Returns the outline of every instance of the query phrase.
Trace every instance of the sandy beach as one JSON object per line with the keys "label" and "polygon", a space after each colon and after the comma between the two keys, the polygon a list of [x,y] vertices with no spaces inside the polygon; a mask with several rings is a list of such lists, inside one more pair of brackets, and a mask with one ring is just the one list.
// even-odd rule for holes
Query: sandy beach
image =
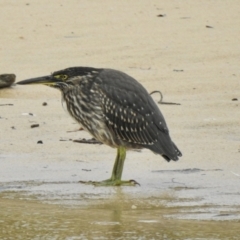
{"label": "sandy beach", "polygon": [[[240,72],[239,64],[240,52],[239,38],[240,34],[239,2],[235,0],[225,1],[150,1],[76,1],[45,1],[11,1],[1,0],[0,5],[1,38],[0,43],[0,74],[11,73],[16,74],[16,81],[47,75],[55,71],[74,66],[87,66],[99,68],[110,68],[122,71],[137,79],[150,92],[158,89],[163,93],[164,101],[180,103],[180,105],[158,105],[166,119],[172,139],[182,151],[183,157],[177,162],[169,162],[147,150],[128,152],[123,174],[123,179],[134,179],[140,183],[141,187],[106,188],[80,184],[79,180],[103,180],[110,176],[116,151],[108,146],[76,143],[71,140],[92,137],[85,131],[76,131],[80,128],[62,109],[60,92],[45,86],[26,86],[14,85],[10,88],[0,89],[0,203],[1,207],[0,220],[0,239],[18,239],[9,237],[10,232],[15,236],[21,236],[25,239],[101,239],[165,239],[238,239],[239,234],[240,206]],[[44,228],[39,229],[32,223],[35,210],[39,213],[37,218]],[[25,232],[17,229],[16,225],[23,226],[23,219],[28,224]],[[83,231],[73,227],[76,218]],[[56,217],[52,226],[50,216]],[[31,128],[31,124],[39,124],[39,127]],[[61,223],[68,226],[63,231]],[[202,232],[197,228],[202,223]],[[165,222],[169,223],[168,227],[163,227]],[[227,224],[228,228],[222,231]]]}

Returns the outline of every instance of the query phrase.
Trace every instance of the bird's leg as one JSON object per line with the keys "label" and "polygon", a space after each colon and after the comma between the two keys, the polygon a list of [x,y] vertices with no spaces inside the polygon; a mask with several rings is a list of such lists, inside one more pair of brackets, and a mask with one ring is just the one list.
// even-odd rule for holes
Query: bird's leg
{"label": "bird's leg", "polygon": [[118,186],[125,185],[130,186],[139,185],[135,180],[131,180],[125,181],[121,180],[124,164],[124,163],[126,156],[126,148],[124,147],[119,147],[117,150],[117,154],[114,165],[112,173],[111,178],[100,182],[96,182],[95,185],[100,186]]}
{"label": "bird's leg", "polygon": [[112,175],[110,179],[113,181],[117,180],[121,180],[122,173],[123,171],[124,163],[126,156],[126,149],[123,147],[119,147],[117,150],[117,154],[114,165],[112,172]]}
{"label": "bird's leg", "polygon": [[81,182],[83,183],[92,184],[98,186],[120,186],[124,185],[127,186],[131,186],[140,185],[135,180],[131,180],[125,181],[121,180],[122,173],[123,171],[124,163],[126,156],[126,148],[124,147],[119,147],[117,150],[117,154],[114,165],[112,173],[111,178],[100,182]]}

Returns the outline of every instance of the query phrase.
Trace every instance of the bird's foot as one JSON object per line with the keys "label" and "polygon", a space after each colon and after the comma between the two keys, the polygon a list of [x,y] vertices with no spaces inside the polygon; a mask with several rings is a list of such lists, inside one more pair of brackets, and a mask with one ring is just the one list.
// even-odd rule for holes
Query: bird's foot
{"label": "bird's foot", "polygon": [[101,182],[93,181],[78,181],[83,184],[88,184],[96,186],[134,186],[139,185],[140,187],[140,184],[134,180],[131,179],[131,180],[122,181],[124,180],[118,180],[106,179],[108,180],[99,181]]}

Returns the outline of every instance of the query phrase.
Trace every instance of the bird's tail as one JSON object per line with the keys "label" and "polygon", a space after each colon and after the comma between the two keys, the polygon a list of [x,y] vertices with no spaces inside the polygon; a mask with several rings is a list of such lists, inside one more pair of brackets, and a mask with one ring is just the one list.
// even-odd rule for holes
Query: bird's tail
{"label": "bird's tail", "polygon": [[180,159],[178,158],[182,156],[182,155],[181,151],[178,149],[174,142],[172,142],[172,144],[174,149],[175,150],[170,153],[172,154],[162,154],[162,157],[169,162],[171,160],[176,161]]}
{"label": "bird's tail", "polygon": [[170,140],[171,141],[167,141],[167,144],[164,144],[163,142],[159,144],[159,142],[155,144],[150,147],[149,148],[149,149],[158,154],[162,155],[163,158],[169,162],[169,161],[174,160],[172,161],[177,161],[182,155],[181,151],[179,150],[175,144],[175,143]]}

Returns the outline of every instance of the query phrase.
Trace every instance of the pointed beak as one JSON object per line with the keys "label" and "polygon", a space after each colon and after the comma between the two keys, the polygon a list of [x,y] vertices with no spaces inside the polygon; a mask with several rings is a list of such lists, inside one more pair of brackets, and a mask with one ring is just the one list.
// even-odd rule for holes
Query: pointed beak
{"label": "pointed beak", "polygon": [[45,76],[34,78],[29,79],[18,82],[16,83],[21,85],[34,84],[43,84],[49,86],[53,86],[56,84],[54,83],[60,82],[60,78],[59,80],[55,78],[50,75],[51,76]]}

